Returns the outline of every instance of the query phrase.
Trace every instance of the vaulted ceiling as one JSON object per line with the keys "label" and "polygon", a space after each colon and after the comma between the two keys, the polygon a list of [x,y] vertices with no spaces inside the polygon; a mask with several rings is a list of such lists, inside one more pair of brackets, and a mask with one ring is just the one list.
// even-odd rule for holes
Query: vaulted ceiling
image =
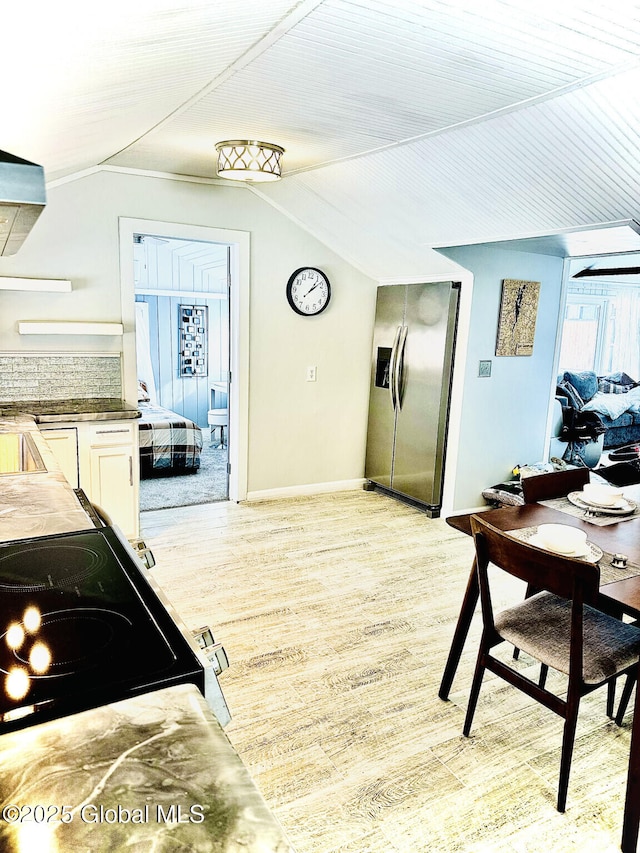
{"label": "vaulted ceiling", "polygon": [[24,0],[3,12],[3,66],[5,70],[0,148],[43,165],[49,183],[98,165],[211,179],[215,177],[215,142],[231,138],[263,139],[285,147],[283,181],[252,189],[375,277],[419,274],[432,247],[536,236],[640,216],[640,2],[576,0],[306,0],[115,0],[100,6],[78,0]]}

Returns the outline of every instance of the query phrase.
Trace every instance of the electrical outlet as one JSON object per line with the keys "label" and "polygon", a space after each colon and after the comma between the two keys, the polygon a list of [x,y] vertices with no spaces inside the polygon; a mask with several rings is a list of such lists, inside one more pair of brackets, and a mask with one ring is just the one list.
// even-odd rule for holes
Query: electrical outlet
{"label": "electrical outlet", "polygon": [[306,381],[311,382],[315,382],[317,377],[317,370],[316,366],[308,366],[307,368]]}
{"label": "electrical outlet", "polygon": [[479,366],[478,377],[491,377],[491,368],[492,364],[491,360],[479,360]]}

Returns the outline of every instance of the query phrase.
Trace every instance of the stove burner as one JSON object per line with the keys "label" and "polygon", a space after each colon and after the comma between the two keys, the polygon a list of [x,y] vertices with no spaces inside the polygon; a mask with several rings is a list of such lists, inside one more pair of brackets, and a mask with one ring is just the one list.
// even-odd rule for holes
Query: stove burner
{"label": "stove burner", "polygon": [[41,546],[25,547],[21,550],[10,552],[0,556],[0,590],[12,592],[34,592],[48,590],[58,587],[72,587],[101,569],[107,562],[106,555],[98,552],[89,547],[83,547],[62,542],[54,545],[49,544]]}
{"label": "stove burner", "polygon": [[200,658],[161,601],[127,542],[114,529],[107,527],[0,543],[0,733],[115,701],[169,684],[191,682],[204,690],[204,668]]}
{"label": "stove burner", "polygon": [[[32,634],[25,632],[23,640],[17,648],[10,648],[9,631],[0,636],[3,651],[0,655],[0,672],[8,674],[12,666],[19,664],[27,668],[29,677],[33,679],[53,678],[72,674],[76,675],[105,663],[105,659],[112,659],[115,654],[121,655],[125,653],[133,623],[124,616],[113,611],[99,608],[78,608],[73,610],[64,610],[47,613],[42,616],[39,629]],[[47,649],[50,655],[50,664],[44,672],[33,672],[30,653],[36,643]],[[8,651],[10,660],[5,660]]]}

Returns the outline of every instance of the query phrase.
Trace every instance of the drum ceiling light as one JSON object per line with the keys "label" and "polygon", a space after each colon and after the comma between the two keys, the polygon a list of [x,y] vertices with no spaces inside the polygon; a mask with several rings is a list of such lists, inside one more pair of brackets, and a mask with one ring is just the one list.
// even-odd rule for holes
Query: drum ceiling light
{"label": "drum ceiling light", "polygon": [[217,176],[237,181],[258,182],[274,181],[281,178],[281,159],[284,149],[276,144],[247,140],[232,140],[217,143],[215,147],[218,153]]}

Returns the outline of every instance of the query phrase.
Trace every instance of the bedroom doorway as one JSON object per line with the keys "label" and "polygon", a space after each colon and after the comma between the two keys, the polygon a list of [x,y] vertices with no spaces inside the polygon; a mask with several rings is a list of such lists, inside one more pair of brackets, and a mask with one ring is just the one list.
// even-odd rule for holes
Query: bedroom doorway
{"label": "bedroom doorway", "polygon": [[133,238],[136,323],[136,362],[138,383],[138,404],[142,414],[139,424],[140,452],[140,511],[228,500],[228,410],[230,247],[223,244],[135,234]]}
{"label": "bedroom doorway", "polygon": [[[193,469],[199,452],[201,467],[189,473],[141,478],[141,490],[161,492],[160,496],[141,497],[141,510],[246,498],[247,468],[249,239],[246,233],[213,228],[121,218],[120,223],[120,253],[123,318],[126,324],[123,345],[123,379],[127,401],[139,400],[139,378],[144,385],[139,406],[152,403],[153,396],[160,407],[178,415],[182,422],[168,426],[173,439],[157,450],[159,457]],[[226,422],[209,424],[212,409],[226,409]]]}

